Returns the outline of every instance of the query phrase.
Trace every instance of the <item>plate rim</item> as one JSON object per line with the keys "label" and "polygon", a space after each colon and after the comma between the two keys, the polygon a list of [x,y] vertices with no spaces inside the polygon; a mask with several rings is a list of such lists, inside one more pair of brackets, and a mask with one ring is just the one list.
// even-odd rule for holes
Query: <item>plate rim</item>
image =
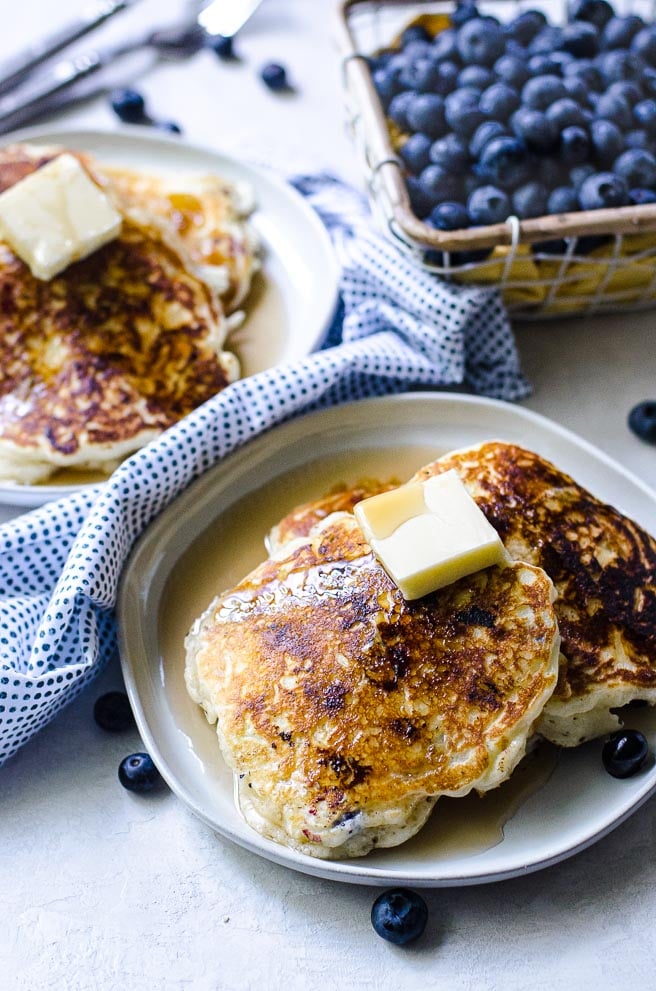
{"label": "plate rim", "polygon": [[[311,228],[329,264],[321,279],[327,284],[325,304],[317,320],[317,329],[308,351],[298,355],[299,360],[319,350],[325,341],[338,307],[339,297],[340,265],[327,229],[316,212],[294,186],[274,170],[196,141],[192,141],[155,131],[151,127],[140,125],[119,125],[108,129],[60,124],[49,127],[45,122],[0,135],[0,147],[21,142],[55,140],[58,136],[63,140],[80,140],[80,148],[84,139],[110,141],[115,138],[129,146],[136,139],[144,143],[206,156],[226,163],[238,170],[242,169],[274,190],[294,206]],[[89,491],[105,482],[98,481],[58,485],[23,485],[0,482],[0,505],[16,508],[34,508],[81,491]],[[280,359],[266,369],[273,368],[287,359]]]}
{"label": "plate rim", "polygon": [[400,877],[383,873],[379,867],[366,868],[366,858],[334,861],[313,858],[268,840],[254,831],[241,834],[212,820],[199,806],[184,783],[171,771],[148,721],[147,712],[139,693],[131,659],[130,638],[136,639],[133,631],[128,635],[124,620],[135,608],[134,575],[138,573],[141,562],[154,553],[174,514],[180,531],[184,528],[185,509],[200,502],[232,464],[257,462],[271,432],[291,444],[296,434],[305,435],[308,421],[323,422],[366,406],[420,404],[461,406],[502,411],[563,438],[632,484],[656,507],[656,491],[609,455],[568,428],[545,416],[522,406],[470,394],[427,390],[365,398],[309,412],[281,424],[252,439],[214,465],[183,492],[154,520],[134,544],[120,577],[116,607],[120,665],[140,735],[167,784],[195,815],[215,832],[260,857],[299,872],[345,883],[388,886],[392,883],[405,883],[420,887],[453,887],[498,882],[538,871],[568,859],[602,839],[638,810],[656,791],[656,765],[651,768],[636,796],[616,813],[599,820],[599,826],[579,841],[546,856],[493,872],[483,869],[441,877],[428,877],[407,872]]}

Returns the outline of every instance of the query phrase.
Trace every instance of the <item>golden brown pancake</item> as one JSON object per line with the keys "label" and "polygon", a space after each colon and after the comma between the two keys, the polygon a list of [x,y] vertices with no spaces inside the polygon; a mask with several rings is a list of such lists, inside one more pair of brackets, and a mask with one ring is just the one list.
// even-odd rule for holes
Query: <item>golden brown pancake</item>
{"label": "golden brown pancake", "polygon": [[189,692],[216,724],[222,754],[237,776],[241,808],[247,821],[265,836],[310,855],[325,858],[363,855],[374,847],[394,846],[416,833],[439,795],[463,796],[473,789],[485,791],[505,781],[525,752],[527,738],[557,680],[559,638],[552,602],[553,584],[541,569],[517,563],[487,569],[413,602],[406,602],[374,557],[352,514],[335,513],[260,565],[235,588],[214,601],[188,634],[186,678]]}
{"label": "golden brown pancake", "polygon": [[554,743],[569,747],[617,728],[619,718],[611,711],[639,698],[656,704],[656,540],[612,506],[603,503],[544,458],[517,445],[491,442],[446,455],[417,473],[418,480],[454,468],[499,535],[512,557],[544,568],[554,582],[558,595],[555,606],[562,639],[563,660],[558,685],[537,726],[539,732]]}

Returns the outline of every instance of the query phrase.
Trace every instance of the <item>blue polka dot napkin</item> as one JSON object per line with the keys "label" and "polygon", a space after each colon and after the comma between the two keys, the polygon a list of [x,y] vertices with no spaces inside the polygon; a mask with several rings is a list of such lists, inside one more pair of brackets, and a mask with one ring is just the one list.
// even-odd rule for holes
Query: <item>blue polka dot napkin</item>
{"label": "blue polka dot napkin", "polygon": [[266,429],[298,414],[339,403],[421,387],[453,386],[507,400],[516,400],[530,391],[520,371],[510,326],[496,291],[450,286],[421,270],[373,227],[363,197],[328,175],[296,179],[297,188],[317,210],[329,230],[342,268],[340,308],[322,351],[244,379],[232,385],[122,464],[106,485],[92,487],[0,526],[0,763],[7,759],[86,685],[116,650],[114,607],[119,573],[134,542],[157,514],[191,482],[215,462]]}

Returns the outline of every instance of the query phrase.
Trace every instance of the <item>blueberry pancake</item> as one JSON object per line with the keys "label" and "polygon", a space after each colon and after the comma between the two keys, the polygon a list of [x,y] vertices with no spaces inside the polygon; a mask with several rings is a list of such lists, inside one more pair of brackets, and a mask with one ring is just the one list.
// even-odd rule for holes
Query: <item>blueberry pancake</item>
{"label": "blueberry pancake", "polygon": [[250,826],[270,839],[312,856],[330,858],[361,856],[376,847],[394,847],[420,830],[439,796],[489,790],[507,779],[525,752],[527,739],[557,681],[559,641],[551,581],[539,567],[518,563],[488,568],[413,602],[407,602],[374,557],[352,514],[338,511],[314,526],[308,535],[286,543],[235,588],[218,597],[196,621],[186,639],[186,681],[189,693],[216,725],[221,752],[236,777],[241,810]]}

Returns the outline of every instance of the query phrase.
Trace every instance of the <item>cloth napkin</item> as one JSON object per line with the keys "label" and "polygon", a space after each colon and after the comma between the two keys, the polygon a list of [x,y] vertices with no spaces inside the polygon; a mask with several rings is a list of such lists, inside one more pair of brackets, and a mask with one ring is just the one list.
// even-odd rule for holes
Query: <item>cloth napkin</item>
{"label": "cloth napkin", "polygon": [[530,391],[520,369],[510,326],[496,291],[450,285],[421,270],[373,225],[363,197],[331,176],[315,175],[296,179],[294,184],[321,216],[329,231],[342,269],[340,305],[323,350],[236,382],[122,464],[106,484],[85,489],[0,526],[0,764],[8,758],[82,690],[116,651],[114,607],[119,576],[132,545],[156,515],[206,469],[253,437],[298,414],[352,400],[422,387],[455,387],[506,400],[520,399]]}

